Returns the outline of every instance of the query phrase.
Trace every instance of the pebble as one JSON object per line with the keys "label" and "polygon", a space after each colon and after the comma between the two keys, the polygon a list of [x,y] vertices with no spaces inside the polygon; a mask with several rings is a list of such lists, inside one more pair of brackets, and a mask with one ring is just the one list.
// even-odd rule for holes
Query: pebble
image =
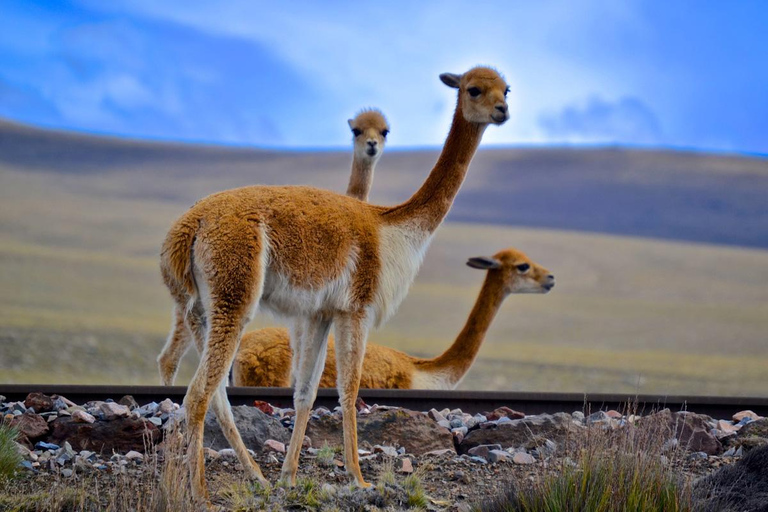
{"label": "pebble", "polygon": [[144,460],[144,456],[143,454],[132,450],[125,454],[126,459],[130,461],[142,461]]}
{"label": "pebble", "polygon": [[38,441],[35,445],[36,450],[37,449],[46,450],[51,450],[56,451],[60,449],[60,446],[52,443],[47,443],[42,441]]}
{"label": "pebble", "polygon": [[61,472],[62,476],[66,477],[67,478],[71,477],[73,474],[74,473],[72,469],[66,468],[64,469],[62,469]]}
{"label": "pebble", "polygon": [[414,471],[412,463],[410,459],[406,457],[402,459],[402,463],[400,468],[400,472],[409,474],[414,472],[412,471]]}
{"label": "pebble", "polygon": [[523,452],[516,452],[512,457],[512,461],[516,464],[525,465],[529,464],[533,464],[536,462],[535,458],[531,455],[527,453]]}
{"label": "pebble", "polygon": [[495,463],[499,462],[504,461],[512,457],[510,454],[505,451],[501,450],[491,450],[488,455],[488,462]]}
{"label": "pebble", "polygon": [[480,445],[469,449],[467,453],[470,455],[482,457],[487,458],[489,453],[493,450],[500,450],[502,449],[501,445],[497,444],[490,444],[488,445]]}
{"label": "pebble", "polygon": [[76,410],[72,413],[72,417],[74,421],[82,423],[94,423],[96,420],[94,416],[84,411],[80,410]]}
{"label": "pebble", "polygon": [[397,450],[393,447],[389,446],[375,445],[373,448],[374,453],[382,453],[386,456],[394,458],[398,456]]}
{"label": "pebble", "polygon": [[102,414],[104,419],[108,421],[120,418],[130,416],[130,411],[128,407],[118,404],[114,402],[102,402],[97,410]]}
{"label": "pebble", "polygon": [[285,453],[285,444],[275,440],[269,439],[264,442],[264,447],[278,453]]}

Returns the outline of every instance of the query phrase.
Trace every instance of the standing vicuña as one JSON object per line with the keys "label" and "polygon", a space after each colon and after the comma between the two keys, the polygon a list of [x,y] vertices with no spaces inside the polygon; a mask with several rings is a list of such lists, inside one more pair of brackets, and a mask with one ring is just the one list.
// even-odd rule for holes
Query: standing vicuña
{"label": "standing vicu\u00f1a", "polygon": [[[374,109],[362,110],[355,118],[347,120],[353,135],[354,149],[351,174],[347,194],[360,200],[367,201],[373,178],[375,166],[382,154],[389,131],[389,125],[381,112]],[[179,362],[192,343],[192,336],[185,325],[184,310],[176,308],[175,315],[175,327],[157,359],[161,380],[164,385],[173,385],[178,368]],[[197,348],[202,354],[204,340],[200,339]]]}
{"label": "standing vicu\u00f1a", "polygon": [[217,193],[202,199],[173,224],[161,252],[161,271],[176,303],[177,311],[186,311],[185,325],[205,346],[185,398],[192,494],[199,500],[207,499],[202,446],[204,415],[211,404],[222,429],[250,477],[266,483],[258,465],[251,459],[236,429],[226,395],[224,378],[231,365],[244,328],[260,307],[290,320],[295,362],[295,425],[280,477],[294,485],[301,446],[323,368],[330,326],[335,325],[339,393],[343,419],[345,467],[358,486],[368,487],[361,474],[358,460],[355,405],[368,330],[373,325],[380,325],[397,309],[413,280],[432,236],[449,211],[488,123],[501,124],[508,120],[507,84],[493,69],[477,67],[462,75],[442,74],[442,82],[459,90],[453,122],[440,157],[422,187],[405,203],[392,207],[374,206],[349,197],[310,187],[251,186]]}
{"label": "standing vicu\u00f1a", "polygon": [[[546,293],[555,285],[554,277],[548,270],[533,262],[524,253],[509,247],[491,257],[469,258],[467,265],[474,268],[489,269],[476,302],[463,328],[451,346],[440,356],[430,359],[418,358],[388,347],[369,342],[366,347],[360,384],[361,388],[400,389],[430,389],[447,390],[456,388],[468,371],[475,359],[488,329],[503,301],[509,294]],[[281,328],[267,328],[244,334],[233,367],[234,386],[286,387],[290,385],[291,373],[291,353],[288,330]],[[337,378],[336,364],[332,357],[327,357],[319,387],[334,388]],[[329,336],[328,349],[332,351],[334,344],[333,337]]]}

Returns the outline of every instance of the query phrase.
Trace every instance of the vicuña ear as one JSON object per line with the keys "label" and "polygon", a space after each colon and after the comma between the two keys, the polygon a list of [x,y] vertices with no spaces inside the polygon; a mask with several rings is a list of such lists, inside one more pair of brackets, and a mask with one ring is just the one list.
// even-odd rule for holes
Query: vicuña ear
{"label": "vicu\u00f1a ear", "polygon": [[441,81],[446,85],[450,87],[458,89],[460,86],[462,75],[455,74],[451,73],[444,73],[440,75]]}
{"label": "vicu\u00f1a ear", "polygon": [[473,257],[466,262],[469,267],[480,269],[496,269],[501,267],[501,262],[491,257]]}
{"label": "vicu\u00f1a ear", "polygon": [[353,125],[353,119],[348,119],[348,124],[351,130],[352,129],[354,128]]}

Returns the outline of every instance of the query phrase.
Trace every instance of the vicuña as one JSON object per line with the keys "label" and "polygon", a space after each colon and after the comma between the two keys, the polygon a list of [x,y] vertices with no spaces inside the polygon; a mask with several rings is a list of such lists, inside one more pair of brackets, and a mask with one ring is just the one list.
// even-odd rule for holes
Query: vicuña
{"label": "vicu\u00f1a", "polygon": [[452,125],[440,157],[423,185],[408,201],[393,207],[376,206],[326,190],[297,186],[250,186],[213,194],[199,201],[173,224],[161,249],[161,272],[174,300],[177,314],[203,349],[200,362],[184,398],[191,488],[195,499],[207,503],[202,440],[204,419],[209,404],[249,477],[267,485],[259,466],[249,455],[236,428],[226,395],[225,378],[233,361],[244,328],[260,307],[289,321],[293,351],[295,424],[280,479],[294,486],[302,442],[326,357],[327,339],[332,324],[335,329],[335,345],[339,395],[343,418],[345,467],[358,487],[369,487],[361,473],[358,459],[355,403],[369,328],[383,324],[397,309],[417,273],[430,240],[448,212],[461,185],[487,125],[504,123],[508,119],[507,84],[494,69],[477,67],[462,75],[442,74],[442,82],[458,90],[458,99]]}
{"label": "vicu\u00f1a", "polygon": [[[488,330],[504,299],[510,294],[546,293],[554,287],[555,277],[545,268],[533,262],[523,253],[513,248],[507,248],[490,257],[471,258],[466,262],[469,267],[488,270],[477,300],[463,328],[451,346],[441,355],[432,359],[418,358],[394,349],[369,342],[366,349],[360,383],[361,388],[400,389],[426,389],[449,390],[457,387],[475,360]],[[291,353],[288,330],[281,328],[266,328],[244,334],[233,367],[233,381],[235,386],[286,387],[291,386]],[[327,357],[319,387],[330,388],[336,386],[337,372],[334,358]],[[334,347],[333,337],[329,335],[328,348],[331,352]]]}

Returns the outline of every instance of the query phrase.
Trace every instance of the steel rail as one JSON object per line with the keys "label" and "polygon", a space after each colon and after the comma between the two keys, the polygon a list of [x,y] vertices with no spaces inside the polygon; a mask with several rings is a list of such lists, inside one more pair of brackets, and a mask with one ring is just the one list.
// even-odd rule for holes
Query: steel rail
{"label": "steel rail", "polygon": [[[621,411],[636,410],[640,413],[666,408],[673,410],[687,410],[701,414],[706,414],[718,419],[729,418],[738,411],[749,409],[762,416],[768,416],[768,397],[736,397],[664,395],[647,395],[591,393],[542,393],[536,392],[401,390],[377,389],[361,389],[359,395],[366,403],[402,407],[413,410],[424,411],[431,409],[458,408],[465,412],[474,413],[489,411],[504,406],[529,414],[582,411],[589,412],[614,409]],[[126,395],[132,395],[139,405],[168,398],[180,404],[186,392],[186,386],[88,385],[29,384],[0,384],[0,395],[6,396],[6,401],[22,401],[31,391],[62,395],[78,404],[94,400],[119,399]],[[227,391],[231,405],[250,405],[257,399],[281,408],[292,407],[292,388],[229,387]],[[314,407],[323,406],[332,409],[339,403],[336,389],[320,389]]]}

